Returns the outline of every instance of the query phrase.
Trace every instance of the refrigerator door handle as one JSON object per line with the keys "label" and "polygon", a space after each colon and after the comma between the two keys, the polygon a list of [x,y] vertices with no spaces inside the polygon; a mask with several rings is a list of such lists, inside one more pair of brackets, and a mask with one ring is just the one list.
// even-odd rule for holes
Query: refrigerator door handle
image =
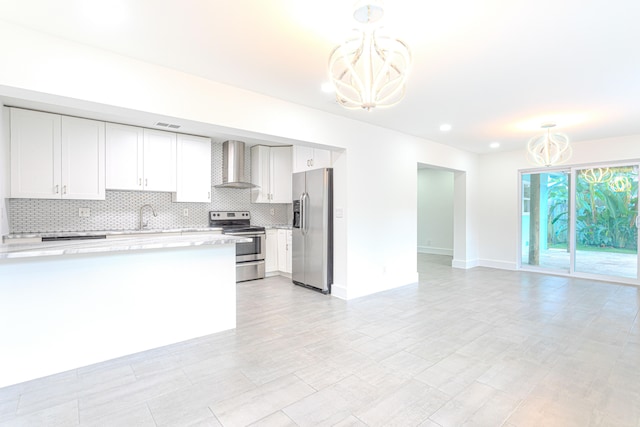
{"label": "refrigerator door handle", "polygon": [[300,230],[302,235],[305,235],[305,208],[304,204],[305,196],[306,193],[303,192],[300,196],[299,202],[300,216]]}
{"label": "refrigerator door handle", "polygon": [[304,192],[302,195],[301,207],[302,213],[301,211],[302,224],[301,222],[302,234],[306,235],[308,231],[308,227],[307,208],[309,196],[307,192]]}

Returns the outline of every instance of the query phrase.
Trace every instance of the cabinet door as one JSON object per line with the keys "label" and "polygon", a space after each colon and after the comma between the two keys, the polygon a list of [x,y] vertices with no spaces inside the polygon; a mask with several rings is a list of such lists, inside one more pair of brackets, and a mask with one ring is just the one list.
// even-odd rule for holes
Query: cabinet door
{"label": "cabinet door", "polygon": [[10,124],[11,190],[11,197],[18,198],[55,199],[61,198],[61,172],[60,168],[61,146],[61,116],[53,114],[13,108],[11,112]]}
{"label": "cabinet door", "polygon": [[286,273],[291,274],[292,270],[291,266],[292,264],[292,253],[291,249],[292,235],[292,230],[287,230],[282,229],[278,231],[278,271]]}
{"label": "cabinet door", "polygon": [[256,145],[251,148],[251,183],[258,186],[251,189],[252,202],[257,203],[269,203],[271,194],[270,183],[270,147],[261,145]]}
{"label": "cabinet door", "polygon": [[144,190],[151,191],[159,191],[176,192],[176,134],[174,133],[148,129],[144,129],[144,178],[143,182]]}
{"label": "cabinet door", "polygon": [[287,243],[286,238],[286,230],[279,229],[277,230],[278,246],[278,270],[282,271],[286,271],[286,247]]}
{"label": "cabinet door", "polygon": [[108,123],[106,125],[106,189],[131,190],[143,190],[143,129],[138,127]]}
{"label": "cabinet door", "polygon": [[326,168],[331,167],[331,151],[322,149],[313,149],[313,156],[311,164],[311,169]]}
{"label": "cabinet door", "polygon": [[62,198],[69,199],[105,200],[105,122],[62,116],[62,137],[61,154]]}
{"label": "cabinet door", "polygon": [[177,150],[176,191],[173,195],[173,202],[211,202],[211,142],[209,138],[179,134],[177,136]]}
{"label": "cabinet door", "polygon": [[270,157],[271,197],[270,199],[271,203],[292,203],[292,158],[291,147],[270,147]]}
{"label": "cabinet door", "polygon": [[265,271],[266,273],[278,271],[278,230],[274,229],[267,229],[266,232],[266,242],[265,265]]}
{"label": "cabinet door", "polygon": [[292,230],[286,230],[286,239],[287,243],[286,248],[286,268],[285,272],[289,273],[290,275],[292,272]]}
{"label": "cabinet door", "polygon": [[311,169],[311,161],[313,157],[313,148],[301,146],[294,146],[293,151],[293,172],[302,172]]}

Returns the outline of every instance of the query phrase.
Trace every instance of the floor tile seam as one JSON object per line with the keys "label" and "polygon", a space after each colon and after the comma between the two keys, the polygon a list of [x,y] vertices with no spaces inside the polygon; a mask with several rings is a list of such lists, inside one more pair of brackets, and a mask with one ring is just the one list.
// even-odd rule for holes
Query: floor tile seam
{"label": "floor tile seam", "polygon": [[154,414],[149,405],[148,400],[144,402],[144,404],[152,419],[156,427],[158,426],[158,422],[155,417]]}
{"label": "floor tile seam", "polygon": [[[153,392],[149,393],[150,390],[154,390],[155,386],[146,386],[133,392],[126,393],[118,396],[121,398],[128,396],[135,396],[136,398],[131,401],[127,400],[124,406],[127,410],[131,408],[144,403],[146,406],[148,401],[158,398],[175,391],[175,389],[169,390],[162,392]],[[100,408],[109,407],[107,406],[113,404],[113,400],[102,402],[96,405],[90,405],[83,409],[81,403],[84,397],[78,397],[78,412],[84,411],[86,412]],[[99,395],[103,395],[105,391],[99,391],[93,394]],[[122,405],[122,401],[118,400],[118,405]],[[111,389],[121,389],[121,387],[115,387]]]}
{"label": "floor tile seam", "polygon": [[[464,420],[460,420],[465,422],[471,419],[478,411],[482,410],[489,401],[498,393],[507,394],[506,392],[499,390],[492,386],[481,382],[476,379],[458,393],[453,397],[447,401],[447,402],[444,406],[449,403],[454,404],[454,402],[463,402],[463,406],[465,406],[466,399],[458,399],[459,396],[465,392],[472,386],[477,383],[489,387],[491,390],[491,392],[487,394],[480,399],[475,400],[473,403],[474,408],[465,416]],[[524,399],[518,399],[519,403]],[[436,410],[430,417],[436,413]]]}
{"label": "floor tile seam", "polygon": [[[33,392],[21,393],[21,394],[16,406],[15,415],[18,416],[34,413],[69,402],[75,400],[79,400],[80,397],[77,390],[72,390],[70,395],[64,398],[62,402],[59,401],[53,405],[49,404],[41,407],[36,403],[41,402],[46,402],[52,397],[59,397],[55,394],[52,396],[39,400],[35,403],[25,404],[27,408],[31,406],[35,407],[34,409],[21,412],[21,407],[23,403],[23,396],[27,394]],[[45,389],[44,388],[38,391],[32,393],[38,393]]]}
{"label": "floor tile seam", "polygon": [[[286,408],[281,408],[269,414],[258,420],[252,422],[250,425],[255,425],[253,424],[259,423],[268,418],[279,412],[282,412],[295,426],[299,426],[299,424],[294,421],[284,410]],[[220,424],[224,426],[222,423]],[[257,425],[261,425],[263,424],[259,424]]]}
{"label": "floor tile seam", "polygon": [[59,403],[42,408],[37,409],[37,410],[21,414],[17,413],[11,418],[6,420],[0,420],[0,423],[10,422],[30,417],[42,412],[51,410],[57,407],[69,404],[71,402],[75,402],[75,406],[77,422],[76,425],[80,425],[79,416],[79,402],[77,398],[75,398],[70,400]]}
{"label": "floor tile seam", "polygon": [[17,416],[18,400],[19,399],[16,399],[15,404],[13,411],[5,413],[4,415],[0,414],[0,423],[2,423],[16,417]]}

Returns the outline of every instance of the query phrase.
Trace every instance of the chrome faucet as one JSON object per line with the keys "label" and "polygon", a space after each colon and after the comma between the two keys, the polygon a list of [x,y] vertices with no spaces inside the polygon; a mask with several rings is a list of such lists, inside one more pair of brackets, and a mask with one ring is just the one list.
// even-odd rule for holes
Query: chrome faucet
{"label": "chrome faucet", "polygon": [[143,221],[143,211],[145,207],[149,207],[151,210],[154,217],[157,217],[157,214],[154,209],[150,204],[146,204],[140,207],[140,220],[139,229],[142,230],[147,228],[148,226],[148,221]]}

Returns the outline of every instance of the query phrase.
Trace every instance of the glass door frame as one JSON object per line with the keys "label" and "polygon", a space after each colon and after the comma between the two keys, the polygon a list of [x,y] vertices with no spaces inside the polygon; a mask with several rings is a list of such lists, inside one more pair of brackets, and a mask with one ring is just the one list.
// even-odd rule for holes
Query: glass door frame
{"label": "glass door frame", "polygon": [[[566,173],[570,183],[571,177],[571,167],[564,165],[559,166],[519,170],[518,183],[518,235],[517,270],[531,271],[557,275],[566,275],[570,274],[570,269],[557,269],[536,265],[522,264],[523,253],[522,249],[523,233],[522,223],[523,213],[523,175],[561,173]],[[571,225],[573,214],[570,196],[567,200],[569,204],[568,211],[568,217],[567,222]],[[570,252],[572,252],[572,241],[568,232],[567,243]]]}
{"label": "glass door frame", "polygon": [[[625,284],[640,285],[640,250],[638,252],[636,278],[588,273],[576,271],[575,266],[576,242],[576,217],[575,213],[576,201],[576,176],[579,170],[602,167],[613,167],[636,166],[640,169],[640,160],[636,159],[626,160],[627,161],[604,162],[575,165],[563,165],[552,167],[522,169],[518,171],[518,221],[517,270],[540,272],[551,274],[606,281]],[[568,218],[569,234],[567,243],[570,257],[568,271],[538,266],[523,264],[522,259],[523,254],[522,249],[523,234],[522,223],[523,212],[522,208],[523,200],[523,175],[532,174],[557,173],[569,173],[569,180],[570,184]],[[636,219],[636,228],[640,228],[639,209]],[[640,230],[637,234],[637,247],[640,249]],[[638,193],[640,193],[640,186],[638,186]]]}
{"label": "glass door frame", "polygon": [[[570,178],[571,182],[570,203],[570,217],[571,219],[569,232],[570,248],[570,270],[569,274],[574,277],[609,281],[619,283],[632,284],[636,285],[640,284],[640,251],[637,250],[636,259],[636,277],[632,278],[620,276],[613,276],[605,274],[599,274],[577,271],[576,266],[577,239],[576,232],[577,224],[575,212],[576,208],[576,199],[577,179],[578,171],[591,168],[608,167],[612,168],[630,166],[636,166],[640,170],[640,160],[631,160],[629,161],[603,162],[599,163],[584,164],[571,167],[571,171]],[[640,233],[637,234],[636,248],[640,249]],[[638,229],[638,211],[636,214],[635,224]],[[637,191],[640,192],[640,186]]]}

